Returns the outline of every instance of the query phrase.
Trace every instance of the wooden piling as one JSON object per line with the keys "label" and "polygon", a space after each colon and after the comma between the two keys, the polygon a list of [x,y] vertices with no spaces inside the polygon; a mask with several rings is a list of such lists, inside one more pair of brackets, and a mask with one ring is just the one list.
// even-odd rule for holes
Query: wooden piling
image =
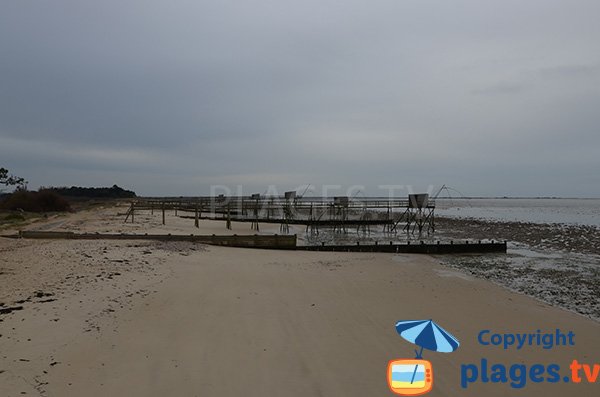
{"label": "wooden piling", "polygon": [[133,222],[133,218],[134,204],[135,203],[131,202],[130,207],[128,210],[126,214],[126,219],[125,217],[124,223],[127,223],[127,221],[130,215],[132,218],[132,224]]}

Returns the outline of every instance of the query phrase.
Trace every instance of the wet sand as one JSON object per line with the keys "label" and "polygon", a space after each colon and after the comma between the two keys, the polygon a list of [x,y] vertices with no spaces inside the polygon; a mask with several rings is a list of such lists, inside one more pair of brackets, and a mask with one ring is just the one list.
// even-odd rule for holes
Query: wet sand
{"label": "wet sand", "polygon": [[[239,395],[332,396],[361,396],[392,395],[386,386],[385,373],[388,359],[414,357],[414,347],[397,335],[393,325],[399,320],[432,318],[461,340],[461,347],[452,354],[425,352],[425,358],[432,362],[436,376],[431,396],[522,396],[596,395],[597,385],[533,383],[518,391],[507,384],[474,383],[464,390],[460,385],[460,365],[479,362],[481,358],[508,366],[519,363],[561,364],[565,374],[572,359],[598,363],[600,324],[579,315],[556,308],[445,266],[428,256],[357,253],[288,252],[212,247],[188,243],[108,241],[45,241],[0,239],[0,302],[3,307],[23,307],[0,317],[0,395],[91,396],[235,396]],[[48,220],[46,229],[107,232],[252,233],[248,224],[233,224],[234,229],[226,232],[223,222],[202,221],[200,231],[194,230],[193,221],[167,217],[167,226],[160,225],[160,215],[140,214],[134,224],[122,224],[121,208],[106,208]],[[530,346],[518,351],[479,345],[476,339],[479,330],[490,329],[500,333],[550,331],[557,329],[576,332],[576,345],[548,350]]]}
{"label": "wet sand", "polygon": [[487,279],[516,291],[526,294],[556,306],[577,312],[600,322],[600,233],[595,226],[583,225],[545,224],[526,222],[482,220],[439,217],[437,223],[445,239],[485,239],[508,240],[508,254],[476,256],[472,255],[457,255],[438,258],[445,264],[477,277]]}

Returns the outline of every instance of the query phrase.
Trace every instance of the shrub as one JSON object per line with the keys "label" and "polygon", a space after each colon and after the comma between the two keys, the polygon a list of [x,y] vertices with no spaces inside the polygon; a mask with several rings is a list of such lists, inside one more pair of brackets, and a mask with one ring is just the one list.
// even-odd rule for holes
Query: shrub
{"label": "shrub", "polygon": [[7,215],[3,218],[6,221],[23,221],[26,219],[24,215],[17,212],[13,213],[11,213]]}
{"label": "shrub", "polygon": [[22,210],[30,212],[57,212],[70,211],[71,209],[69,203],[63,197],[52,191],[46,189],[42,189],[37,192],[23,190],[21,189],[11,194],[0,203],[0,208],[11,210]]}

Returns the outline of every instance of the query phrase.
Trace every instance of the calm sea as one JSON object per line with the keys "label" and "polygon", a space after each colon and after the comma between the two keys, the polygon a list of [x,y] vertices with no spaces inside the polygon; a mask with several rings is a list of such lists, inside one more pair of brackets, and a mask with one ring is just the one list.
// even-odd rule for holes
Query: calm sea
{"label": "calm sea", "polygon": [[525,222],[590,225],[600,227],[600,199],[516,199],[512,198],[488,199],[461,199],[440,198],[436,199],[436,214],[450,217],[471,218],[506,221],[520,221]]}

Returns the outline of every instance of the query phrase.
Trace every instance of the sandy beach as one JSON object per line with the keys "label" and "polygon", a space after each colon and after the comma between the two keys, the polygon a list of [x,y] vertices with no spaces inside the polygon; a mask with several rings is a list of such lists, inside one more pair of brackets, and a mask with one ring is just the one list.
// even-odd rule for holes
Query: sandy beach
{"label": "sandy beach", "polygon": [[[23,240],[0,238],[0,307],[14,309],[0,315],[0,396],[89,396],[393,396],[386,383],[386,369],[389,359],[414,358],[414,347],[397,335],[394,325],[398,320],[433,319],[461,340],[461,348],[449,354],[426,351],[423,356],[433,364],[435,379],[431,396],[596,396],[598,384],[527,381],[522,388],[511,387],[510,383],[474,381],[461,387],[462,367],[486,360],[491,364],[516,365],[559,364],[561,376],[570,374],[570,362],[598,363],[600,355],[600,323],[578,314],[560,309],[440,264],[437,259],[424,255],[399,255],[379,253],[336,253],[239,249],[177,242],[131,241]],[[159,214],[140,213],[134,223],[123,223],[125,207],[107,206],[50,219],[29,225],[29,229],[142,233],[253,234],[248,224],[233,224],[233,231],[226,230],[223,222],[202,220],[197,230],[192,221],[169,214],[163,227]],[[552,333],[558,330],[575,333],[575,345],[545,349],[540,346],[504,349],[500,346],[483,346],[476,338],[483,329],[498,333]],[[277,226],[261,228],[261,233],[277,232]]]}

